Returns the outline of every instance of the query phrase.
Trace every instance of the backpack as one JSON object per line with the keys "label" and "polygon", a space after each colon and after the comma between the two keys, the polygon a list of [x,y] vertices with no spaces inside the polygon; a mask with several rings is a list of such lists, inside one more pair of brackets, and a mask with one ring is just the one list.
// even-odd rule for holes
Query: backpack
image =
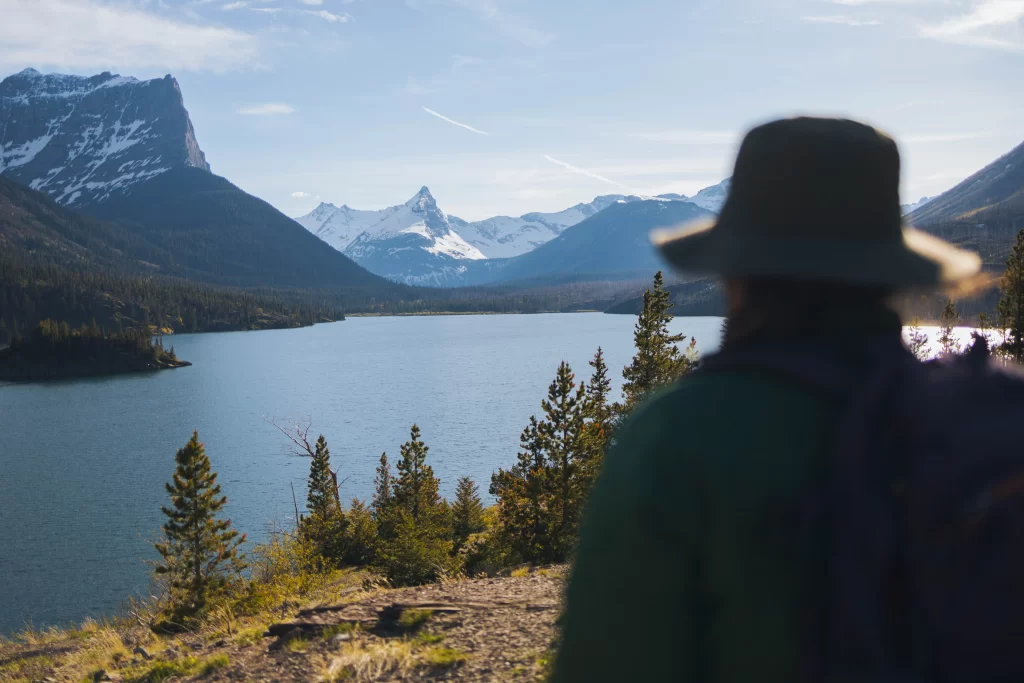
{"label": "backpack", "polygon": [[991,359],[986,340],[978,336],[966,355],[922,364],[897,342],[866,349],[870,359],[854,364],[827,349],[789,345],[726,352],[703,359],[700,372],[738,370],[772,373],[828,395],[843,404],[828,481],[807,495],[796,521],[804,535],[825,529],[829,550],[828,568],[822,582],[827,591],[808,618],[803,677],[809,682],[990,683],[1024,681],[1024,377],[1015,369]]}

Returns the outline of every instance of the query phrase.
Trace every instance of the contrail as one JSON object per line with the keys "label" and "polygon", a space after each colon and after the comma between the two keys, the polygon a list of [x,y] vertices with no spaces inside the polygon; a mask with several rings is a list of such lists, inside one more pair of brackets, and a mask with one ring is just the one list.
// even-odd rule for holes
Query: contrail
{"label": "contrail", "polygon": [[489,135],[488,133],[463,123],[456,121],[426,107],[422,109],[429,114],[449,123],[465,129],[477,134],[484,135]]}
{"label": "contrail", "polygon": [[627,190],[631,190],[627,185],[607,178],[587,170],[572,165],[554,158],[548,155],[543,155],[543,158],[572,172],[586,176]]}

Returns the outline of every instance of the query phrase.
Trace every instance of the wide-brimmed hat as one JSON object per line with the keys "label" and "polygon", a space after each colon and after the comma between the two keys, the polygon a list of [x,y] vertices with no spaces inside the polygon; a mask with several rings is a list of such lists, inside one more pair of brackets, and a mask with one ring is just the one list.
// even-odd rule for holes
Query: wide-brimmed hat
{"label": "wide-brimmed hat", "polygon": [[893,139],[871,127],[850,120],[805,118],[779,120],[753,129],[744,139],[737,158],[728,196],[717,219],[654,233],[652,239],[672,265],[688,273],[740,278],[761,277],[805,281],[824,281],[900,289],[917,286],[957,284],[979,273],[981,258],[929,234],[903,225],[899,195],[900,157]]}

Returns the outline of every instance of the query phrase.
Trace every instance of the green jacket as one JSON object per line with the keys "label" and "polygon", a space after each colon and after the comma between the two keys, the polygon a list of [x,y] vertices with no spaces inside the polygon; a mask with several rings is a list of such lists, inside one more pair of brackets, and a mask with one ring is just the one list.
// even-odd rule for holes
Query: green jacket
{"label": "green jacket", "polygon": [[[754,683],[790,682],[798,679],[806,626],[802,616],[818,596],[825,555],[822,543],[798,537],[790,513],[805,496],[806,489],[825,477],[840,408],[804,388],[762,373],[720,373],[687,377],[640,409],[618,436],[591,497],[568,590],[562,642],[553,677],[554,682],[655,681]],[[900,323],[893,315],[869,328],[893,336],[899,335]],[[856,347],[866,333],[846,330],[835,337]]]}

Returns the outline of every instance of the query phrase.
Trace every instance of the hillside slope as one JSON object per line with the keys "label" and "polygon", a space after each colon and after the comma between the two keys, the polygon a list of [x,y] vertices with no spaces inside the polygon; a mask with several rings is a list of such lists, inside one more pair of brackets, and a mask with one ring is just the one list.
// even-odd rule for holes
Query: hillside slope
{"label": "hillside slope", "polygon": [[163,250],[168,259],[160,265],[168,272],[185,277],[238,286],[303,287],[353,286],[389,289],[397,286],[362,268],[264,201],[246,193],[223,178],[196,168],[179,168],[170,170],[103,203],[88,208],[93,215],[128,225],[140,235]]}
{"label": "hillside slope", "polygon": [[532,251],[511,259],[473,264],[466,274],[468,283],[527,282],[549,283],[575,280],[650,278],[655,271],[665,268],[665,264],[648,238],[653,229],[683,224],[712,214],[689,201],[650,200],[616,203],[580,223],[565,230],[562,234]]}

